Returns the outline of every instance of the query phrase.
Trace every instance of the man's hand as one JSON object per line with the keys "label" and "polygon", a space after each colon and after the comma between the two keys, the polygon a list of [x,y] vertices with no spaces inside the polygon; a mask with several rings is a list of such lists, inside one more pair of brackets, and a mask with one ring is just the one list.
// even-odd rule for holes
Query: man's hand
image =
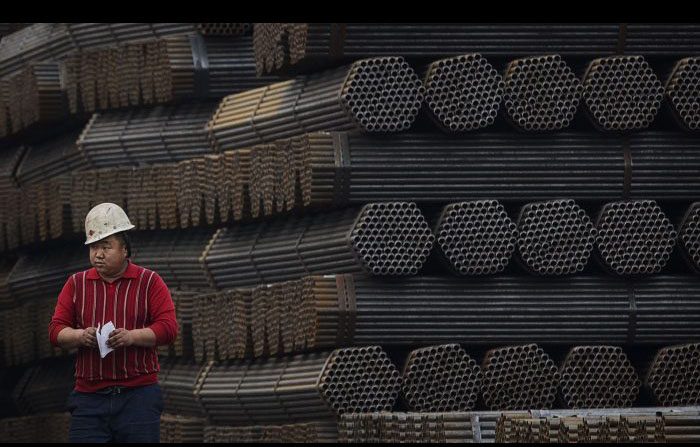
{"label": "man's hand", "polygon": [[93,348],[97,348],[96,329],[95,327],[89,327],[82,330],[80,334],[79,339],[80,346],[88,347]]}
{"label": "man's hand", "polygon": [[120,329],[116,329],[110,333],[107,342],[107,346],[113,349],[124,347],[132,346],[135,340],[132,332],[123,328],[118,328]]}

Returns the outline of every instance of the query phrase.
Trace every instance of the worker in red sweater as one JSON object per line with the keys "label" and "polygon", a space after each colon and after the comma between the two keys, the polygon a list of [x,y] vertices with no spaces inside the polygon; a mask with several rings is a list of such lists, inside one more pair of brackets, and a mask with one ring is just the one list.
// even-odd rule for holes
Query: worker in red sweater
{"label": "worker in red sweater", "polygon": [[[71,412],[70,442],[159,442],[160,423],[163,401],[158,381],[159,364],[155,346],[171,344],[178,334],[173,301],[166,285],[157,273],[134,264],[130,259],[131,248],[127,230],[134,228],[124,211],[117,204],[103,203],[94,207],[86,216],[85,227],[91,269],[70,275],[61,292],[49,328],[50,341],[54,345],[67,349],[78,348],[75,375],[76,381],[75,388],[68,399],[68,407]],[[114,350],[102,357],[97,342],[97,328],[111,321],[116,329],[110,332],[106,345]]]}

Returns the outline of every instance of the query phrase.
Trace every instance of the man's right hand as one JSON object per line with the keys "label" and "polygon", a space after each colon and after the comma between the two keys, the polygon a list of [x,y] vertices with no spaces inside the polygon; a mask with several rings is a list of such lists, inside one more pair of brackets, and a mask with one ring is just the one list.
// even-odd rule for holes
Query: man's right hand
{"label": "man's right hand", "polygon": [[89,328],[82,329],[80,335],[80,346],[88,347],[97,348],[96,329],[95,327],[87,327]]}

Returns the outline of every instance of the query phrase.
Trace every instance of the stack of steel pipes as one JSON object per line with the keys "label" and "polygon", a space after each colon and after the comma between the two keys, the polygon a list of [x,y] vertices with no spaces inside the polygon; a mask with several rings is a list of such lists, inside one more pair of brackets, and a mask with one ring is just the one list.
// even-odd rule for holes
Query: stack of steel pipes
{"label": "stack of steel pipes", "polygon": [[700,273],[700,202],[694,202],[688,209],[682,220],[678,233],[679,245],[688,265],[696,271]]}
{"label": "stack of steel pipes", "polygon": [[224,150],[246,147],[317,130],[339,130],[359,128],[366,132],[398,132],[408,129],[418,114],[424,95],[424,88],[416,73],[402,57],[384,57],[359,60],[346,67],[310,75],[229,96],[223,99],[207,126],[213,148]]}
{"label": "stack of steel pipes", "polygon": [[275,221],[221,228],[216,233],[204,257],[205,267],[212,279],[212,286],[219,288],[239,287],[301,278],[306,274],[363,271],[376,275],[403,276],[416,274],[424,263],[433,245],[434,237],[420,211],[414,203],[404,202],[369,203],[361,208],[355,208],[304,217],[292,217]]}
{"label": "stack of steel pipes", "polygon": [[324,420],[346,413],[391,410],[400,390],[400,374],[384,351],[378,346],[366,346],[292,356],[222,364],[210,364],[201,378],[196,393],[209,421],[215,424],[247,425],[291,423]]}
{"label": "stack of steel pipes", "polygon": [[194,353],[193,340],[193,316],[195,313],[196,301],[201,291],[193,290],[171,289],[171,295],[175,308],[176,316],[178,327],[178,334],[175,340],[172,344],[168,345],[158,346],[158,355],[176,357],[193,358]]}
{"label": "stack of steel pipes", "polygon": [[52,359],[28,368],[22,378],[15,386],[13,393],[13,400],[23,414],[58,412],[64,411],[67,397],[74,386],[74,373],[75,357],[66,357],[59,359]]}
{"label": "stack of steel pipes", "polygon": [[697,372],[700,367],[700,344],[696,343],[678,345],[662,348],[656,354],[650,366],[644,383],[651,391],[655,399],[664,406],[679,405],[700,405],[700,379]]}
{"label": "stack of steel pipes", "polygon": [[0,442],[5,443],[54,443],[58,442],[69,443],[69,430],[71,417],[70,413],[62,411],[58,412],[44,413],[24,416],[4,418],[0,419]]}
{"label": "stack of steel pipes", "polygon": [[643,54],[666,57],[675,57],[697,54],[700,50],[700,26],[693,24],[536,24],[494,24],[474,23],[470,24],[384,23],[256,23],[253,34],[256,62],[259,73],[306,72],[366,57],[400,54],[413,59],[435,58],[441,56],[478,52],[488,57],[530,56],[555,52],[568,57],[612,56],[618,54]]}
{"label": "stack of steel pipes", "polygon": [[700,91],[698,84],[700,80],[700,57],[688,57],[677,62],[673,69],[671,76],[668,78],[665,89],[665,94],[668,102],[679,124],[688,130],[697,130],[700,126],[700,117],[695,108],[698,101],[698,91]]}
{"label": "stack of steel pipes", "polygon": [[204,427],[206,422],[204,418],[187,416],[176,414],[162,413],[160,421],[160,443],[199,443],[203,442],[204,436]]}
{"label": "stack of steel pipes", "polygon": [[160,361],[159,382],[163,391],[163,396],[164,406],[169,413],[185,416],[194,417],[202,417],[204,413],[197,397],[196,392],[202,372],[208,366],[206,365],[192,363],[191,361],[180,359],[168,359]]}
{"label": "stack of steel pipes", "polygon": [[242,426],[225,426],[207,425],[204,429],[204,442],[209,443],[336,443],[338,439],[338,429],[335,421],[317,421],[291,424]]}

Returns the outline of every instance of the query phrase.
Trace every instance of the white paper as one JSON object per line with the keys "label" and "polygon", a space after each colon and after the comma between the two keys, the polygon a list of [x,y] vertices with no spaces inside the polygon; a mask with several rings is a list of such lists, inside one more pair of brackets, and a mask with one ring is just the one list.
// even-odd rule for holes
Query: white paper
{"label": "white paper", "polygon": [[112,322],[110,321],[100,328],[100,324],[98,323],[97,331],[96,336],[101,358],[104,358],[108,353],[115,350],[107,346],[107,342],[109,335],[115,328]]}

